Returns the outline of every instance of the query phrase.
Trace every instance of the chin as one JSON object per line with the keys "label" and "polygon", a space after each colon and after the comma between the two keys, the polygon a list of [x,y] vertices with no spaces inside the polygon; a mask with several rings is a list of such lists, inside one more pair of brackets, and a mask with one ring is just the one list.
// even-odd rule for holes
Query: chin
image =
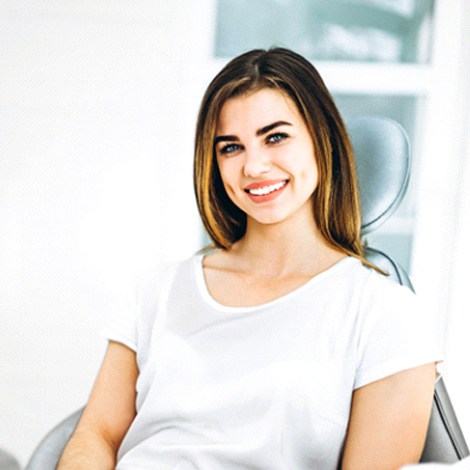
{"label": "chin", "polygon": [[284,214],[274,214],[259,216],[261,215],[256,215],[256,216],[248,214],[248,217],[254,221],[252,222],[254,222],[261,225],[274,225],[282,222],[286,220],[289,216]]}
{"label": "chin", "polygon": [[246,212],[249,219],[252,219],[253,222],[262,225],[274,225],[286,222],[290,220],[292,223],[296,224],[300,221],[304,221],[310,218],[313,218],[313,204],[311,200],[308,200],[307,202],[299,206],[279,207],[275,210],[265,211],[248,211]]}

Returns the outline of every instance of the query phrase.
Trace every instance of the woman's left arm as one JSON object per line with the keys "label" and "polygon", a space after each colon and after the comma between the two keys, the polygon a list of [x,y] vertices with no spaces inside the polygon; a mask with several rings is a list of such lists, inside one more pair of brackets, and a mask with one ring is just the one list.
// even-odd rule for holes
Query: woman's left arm
{"label": "woman's left arm", "polygon": [[418,462],[423,450],[431,411],[436,374],[435,364],[433,363],[403,371],[354,390],[342,465],[342,470],[397,470],[403,465]]}

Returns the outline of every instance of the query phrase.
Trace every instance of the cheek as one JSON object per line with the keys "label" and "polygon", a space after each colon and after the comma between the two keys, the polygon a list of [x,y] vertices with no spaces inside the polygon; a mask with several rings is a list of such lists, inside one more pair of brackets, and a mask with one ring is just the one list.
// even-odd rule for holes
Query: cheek
{"label": "cheek", "polygon": [[311,176],[312,174],[312,179],[314,183],[314,190],[318,184],[319,178],[318,168],[316,164],[315,163],[312,167]]}
{"label": "cheek", "polygon": [[312,150],[312,153],[310,161],[310,171],[311,177],[314,182],[315,189],[318,183],[319,179],[319,170],[317,162],[315,155],[315,154]]}
{"label": "cheek", "polygon": [[302,177],[303,181],[306,186],[306,190],[313,192],[316,188],[318,184],[319,176],[318,172],[318,168],[315,161],[310,159],[305,162],[304,168],[302,172]]}
{"label": "cheek", "polygon": [[234,194],[234,188],[237,187],[237,171],[234,164],[231,160],[226,160],[218,159],[217,163],[222,181],[224,187],[228,195],[230,196]]}
{"label": "cheek", "polygon": [[234,159],[218,159],[217,162],[220,174],[223,182],[231,184],[237,177],[237,170]]}

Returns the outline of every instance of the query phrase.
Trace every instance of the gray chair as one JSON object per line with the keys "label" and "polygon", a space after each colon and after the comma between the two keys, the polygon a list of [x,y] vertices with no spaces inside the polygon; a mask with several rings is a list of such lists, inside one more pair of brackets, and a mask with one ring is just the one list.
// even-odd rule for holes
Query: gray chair
{"label": "gray chair", "polygon": [[0,470],[20,470],[20,466],[17,460],[8,452],[0,448]]}
{"label": "gray chair", "polygon": [[[404,130],[395,121],[377,117],[360,117],[347,120],[347,126],[355,152],[363,212],[362,232],[365,236],[385,221],[394,211],[402,200],[408,186],[410,170],[410,155],[408,139]],[[442,378],[436,384],[431,418],[421,462],[455,463],[470,454],[452,406]],[[82,413],[82,409],[77,411],[59,424],[42,440],[33,454],[26,468],[28,470],[48,470],[54,468]],[[391,258],[379,250],[367,247],[366,256],[373,263],[388,273],[394,281],[413,289],[411,282],[405,271]]]}
{"label": "gray chair", "polygon": [[81,408],[55,426],[41,441],[33,453],[26,467],[26,470],[50,470],[55,469],[65,447],[76,427],[83,411],[83,408]]}

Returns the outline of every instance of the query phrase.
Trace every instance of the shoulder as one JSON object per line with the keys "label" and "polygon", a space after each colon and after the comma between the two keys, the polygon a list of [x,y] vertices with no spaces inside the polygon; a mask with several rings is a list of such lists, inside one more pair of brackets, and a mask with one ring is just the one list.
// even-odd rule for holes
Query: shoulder
{"label": "shoulder", "polygon": [[397,307],[416,306],[418,302],[418,299],[415,293],[409,288],[397,283],[385,275],[383,275],[370,268],[364,268],[367,272],[363,293],[363,302],[366,304],[374,304],[392,307]]}
{"label": "shoulder", "polygon": [[135,285],[137,292],[141,294],[149,290],[155,293],[161,292],[163,290],[170,287],[176,275],[189,272],[194,264],[201,261],[201,255],[196,254],[182,260],[170,261],[162,263],[157,263],[143,270],[136,276]]}
{"label": "shoulder", "polygon": [[420,298],[410,289],[395,282],[389,278],[371,269],[367,268],[369,272],[362,291],[358,316],[358,324],[360,336],[367,337],[377,336],[382,338],[386,336],[397,339],[406,337],[408,341],[413,341],[419,333],[427,331],[431,328],[433,321],[423,307]]}
{"label": "shoulder", "polygon": [[421,307],[421,301],[412,290],[397,283],[387,276],[379,273],[373,269],[363,265],[359,260],[355,259],[354,262],[349,263],[349,269],[345,272],[346,276],[342,276],[342,285],[336,280],[335,284],[339,287],[339,291],[344,293],[349,299],[348,303],[354,314],[356,326],[360,331],[367,325],[383,325],[397,322],[404,324],[417,318],[424,313]]}
{"label": "shoulder", "polygon": [[185,259],[172,260],[163,262],[158,262],[146,267],[145,269],[141,270],[138,276],[138,280],[143,280],[156,278],[163,277],[170,272],[178,269],[185,264],[189,262],[197,255],[194,255],[190,257]]}
{"label": "shoulder", "polygon": [[148,268],[141,272],[135,282],[135,299],[137,314],[137,320],[140,345],[147,344],[150,335],[154,325],[159,324],[165,321],[166,311],[166,306],[170,300],[174,300],[176,298],[185,297],[185,291],[190,273],[194,272],[193,265],[197,260],[197,255],[183,260],[161,263]]}

